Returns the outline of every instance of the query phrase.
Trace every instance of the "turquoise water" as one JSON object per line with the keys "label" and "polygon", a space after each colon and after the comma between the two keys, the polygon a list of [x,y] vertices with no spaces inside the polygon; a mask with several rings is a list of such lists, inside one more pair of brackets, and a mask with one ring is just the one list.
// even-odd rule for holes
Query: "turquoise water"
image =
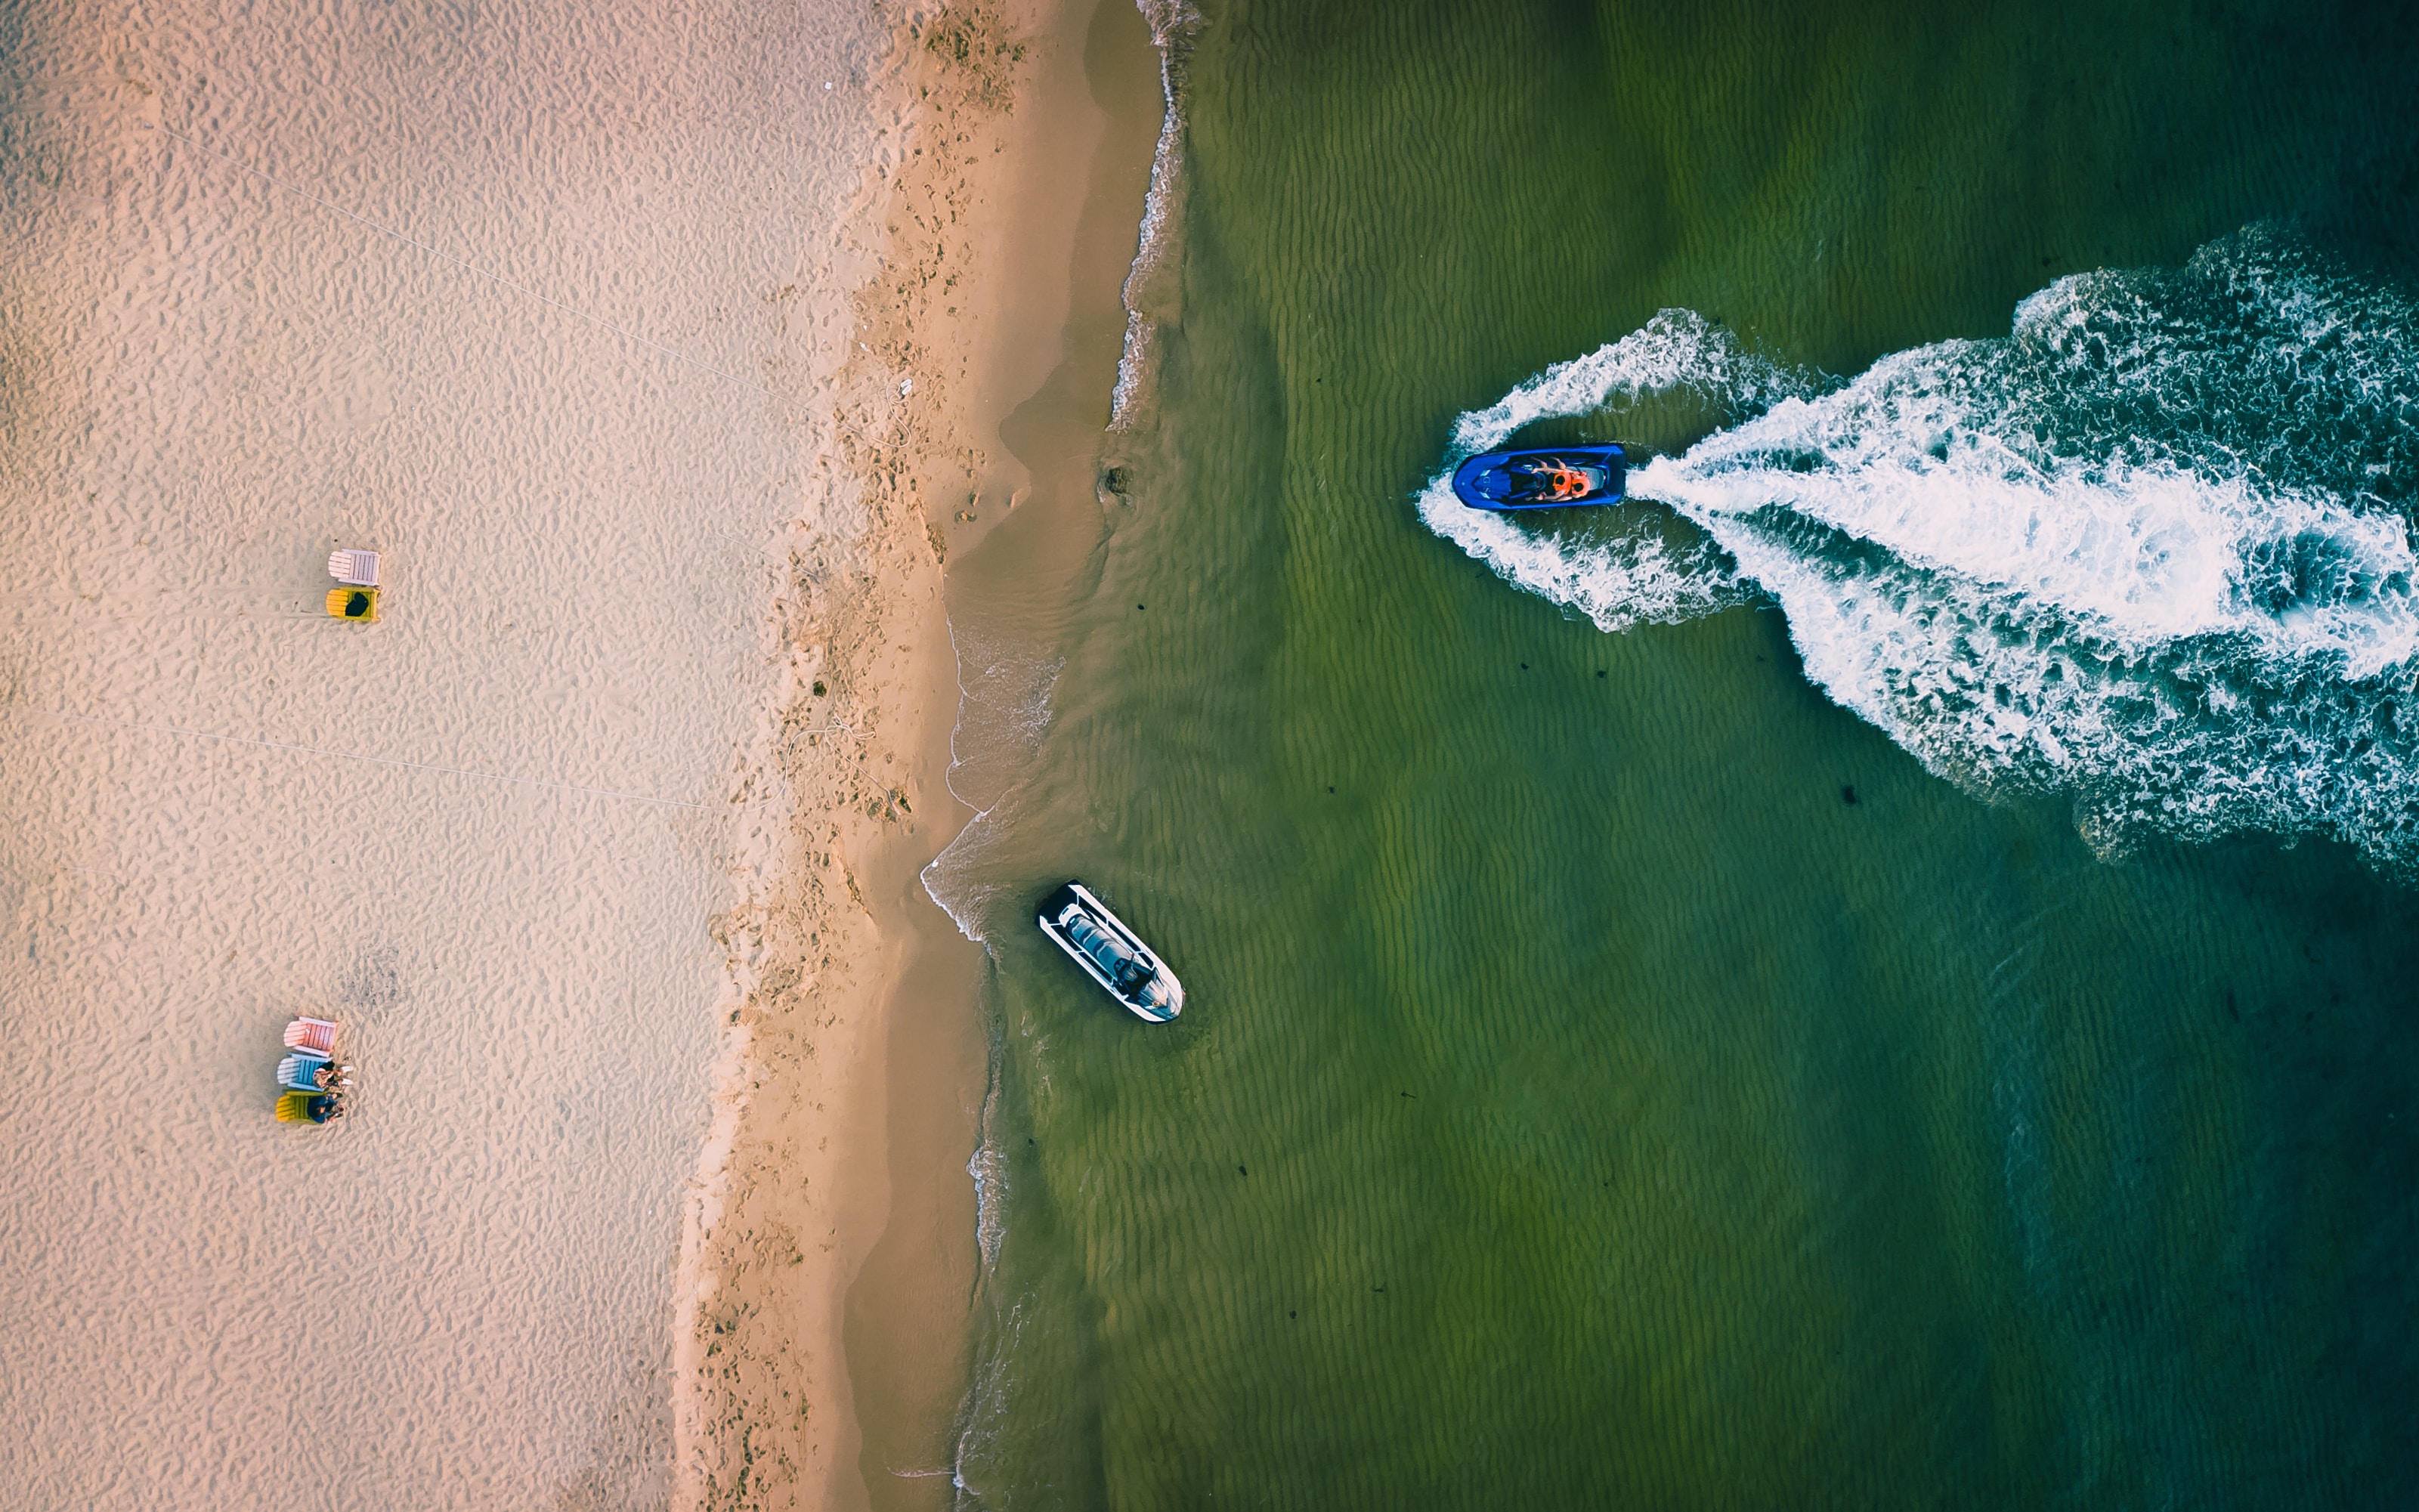
{"label": "turquoise water", "polygon": [[[2378,1505],[2410,1500],[2419,1396],[2413,1317],[2413,812],[2408,768],[2410,410],[2407,40],[2392,23],[2285,8],[2148,10],[1695,8],[1680,25],[1630,8],[1230,4],[1210,8],[1192,59],[1181,297],[1148,424],[1103,442],[1129,475],[1064,636],[1021,646],[968,609],[963,791],[990,810],[935,872],[933,888],[990,947],[997,1053],[987,1128],[981,1328],[958,1468],[965,1504],[991,1507],[1974,1504]],[[1487,535],[1421,494],[1458,448],[1554,428],[1655,441],[1639,504],[1598,520]],[[1163,1029],[1118,1013],[1032,930],[1028,903],[1068,874],[1099,887],[1186,978],[1187,1013]]]}

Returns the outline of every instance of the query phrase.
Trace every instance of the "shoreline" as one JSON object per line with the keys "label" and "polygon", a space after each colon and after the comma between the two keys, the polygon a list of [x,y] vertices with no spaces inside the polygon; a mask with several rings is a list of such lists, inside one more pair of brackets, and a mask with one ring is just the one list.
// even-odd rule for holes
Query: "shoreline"
{"label": "shoreline", "polygon": [[1114,124],[1082,84],[1103,34],[1149,35],[1125,0],[977,0],[900,19],[873,92],[899,114],[851,224],[876,270],[848,298],[847,356],[813,382],[824,429],[792,548],[792,581],[768,611],[766,635],[785,664],[782,691],[735,791],[778,795],[789,810],[750,836],[732,872],[742,897],[715,929],[728,957],[711,1130],[686,1193],[674,1304],[675,1504],[686,1507],[922,1505],[944,1500],[969,1355],[977,1263],[972,1155],[990,1062],[978,995],[984,955],[923,892],[920,872],[973,816],[947,783],[961,690],[944,579],[949,560],[974,548],[1055,469],[1028,467],[1002,437],[1002,424],[1072,366],[1099,367],[1097,410],[1051,426],[1054,446],[1102,447],[1114,376],[1071,324],[1117,304],[1132,259],[1132,218],[1111,278],[1075,245],[1100,184],[1066,166],[1099,153]]}

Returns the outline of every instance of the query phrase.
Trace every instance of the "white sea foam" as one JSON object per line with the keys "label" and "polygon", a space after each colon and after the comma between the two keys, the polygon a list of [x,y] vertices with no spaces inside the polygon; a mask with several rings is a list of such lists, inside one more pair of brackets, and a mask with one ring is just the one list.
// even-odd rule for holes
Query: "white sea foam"
{"label": "white sea foam", "polygon": [[1198,11],[1186,0],[1136,0],[1161,57],[1163,112],[1138,234],[1136,254],[1120,294],[1128,319],[1112,399],[1110,430],[1125,427],[1148,386],[1155,362],[1157,327],[1172,312],[1166,307],[1173,289],[1161,289],[1179,235],[1186,70],[1192,40],[1202,23]]}
{"label": "white sea foam", "polygon": [[1587,356],[1553,365],[1486,409],[1465,413],[1456,422],[1453,449],[1462,456],[1489,449],[1524,426],[1545,418],[1581,414],[1619,402],[1685,392],[1741,413],[1815,391],[1816,377],[1744,349],[1730,333],[1688,310],[1665,310],[1639,331]]}
{"label": "white sea foam", "polygon": [[1052,717],[1052,697],[1063,661],[1006,638],[973,631],[953,620],[950,632],[957,659],[960,694],[950,741],[951,762],[946,779],[953,796],[977,812],[919,875],[926,893],[969,940],[983,941],[983,918],[998,889],[982,880],[987,870],[982,864],[996,838],[1008,830],[1016,795],[1016,779],[1028,764]]}
{"label": "white sea foam", "polygon": [[1680,311],[1579,361],[1559,365],[1456,424],[1448,465],[1539,420],[1685,390],[1736,417],[1685,455],[1635,470],[1632,497],[1661,501],[1702,533],[1693,547],[1669,545],[1672,524],[1608,540],[1544,533],[1457,505],[1441,472],[1419,501],[1424,519],[1516,583],[1572,607],[1608,629],[1687,617],[1759,590],[1780,606],[1813,680],[1939,771],[1977,788],[2072,791],[2087,835],[2115,850],[2146,826],[2197,838],[2243,829],[2334,835],[2393,867],[2418,861],[2419,734],[2401,713],[2419,671],[2419,614],[2407,510],[2419,483],[2419,368],[2407,298],[2352,278],[2288,233],[2257,226],[2205,248],[2184,269],[2075,275],[2025,301],[2007,339],[1952,342],[1891,355],[1849,383],[1829,385],[1743,354],[1728,335]]}
{"label": "white sea foam", "polygon": [[1497,515],[1467,510],[1454,498],[1448,475],[1434,479],[1419,500],[1423,519],[1513,583],[1579,610],[1603,630],[1619,631],[1643,622],[1675,624],[1745,600],[1745,591],[1719,553],[1704,539],[1675,548],[1660,536],[1638,534],[1599,541],[1577,541],[1524,529]]}
{"label": "white sea foam", "polygon": [[1577,609],[1608,632],[1625,629],[1640,622],[1674,623],[1741,601],[1742,590],[1719,555],[1703,539],[1675,547],[1662,536],[1641,533],[1597,541],[1540,532],[1495,514],[1466,509],[1450,489],[1451,463],[1499,444],[1520,428],[1544,419],[1586,413],[1626,402],[1683,392],[1725,412],[1813,391],[1816,379],[1741,349],[1726,333],[1691,312],[1673,310],[1661,313],[1644,328],[1586,357],[1553,365],[1489,408],[1458,417],[1448,464],[1425,488],[1419,505],[1425,522],[1519,586]]}

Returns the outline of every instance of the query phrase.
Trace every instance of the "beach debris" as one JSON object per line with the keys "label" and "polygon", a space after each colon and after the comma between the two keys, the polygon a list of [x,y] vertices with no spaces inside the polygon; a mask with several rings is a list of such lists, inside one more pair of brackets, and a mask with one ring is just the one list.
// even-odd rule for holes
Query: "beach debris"
{"label": "beach debris", "polygon": [[328,592],[324,605],[330,617],[361,623],[374,623],[378,619],[379,579],[379,557],[377,551],[341,548],[330,554],[328,571],[340,586]]}

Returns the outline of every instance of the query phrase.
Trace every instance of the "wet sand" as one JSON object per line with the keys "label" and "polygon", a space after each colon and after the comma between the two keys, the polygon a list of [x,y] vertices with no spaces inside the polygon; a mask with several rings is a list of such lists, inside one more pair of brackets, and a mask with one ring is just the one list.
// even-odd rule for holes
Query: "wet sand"
{"label": "wet sand", "polygon": [[771,744],[770,779],[804,798],[751,898],[725,922],[735,974],[715,1130],[696,1181],[678,1290],[682,1504],[716,1507],[931,1506],[949,1499],[977,1266],[977,1194],[968,1171],[986,1085],[986,1045],[977,1000],[984,957],[925,896],[917,873],[972,814],[948,782],[962,668],[944,607],[960,597],[960,563],[1003,561],[992,535],[1043,540],[1058,583],[1101,531],[1093,486],[1124,321],[1117,290],[1132,261],[1158,116],[1157,58],[1141,15],[1116,0],[1064,5],[955,6],[904,30],[887,79],[910,109],[902,171],[886,190],[880,273],[855,296],[854,350],[840,377],[832,467],[864,500],[864,534],[802,543],[793,591],[798,688]]}

